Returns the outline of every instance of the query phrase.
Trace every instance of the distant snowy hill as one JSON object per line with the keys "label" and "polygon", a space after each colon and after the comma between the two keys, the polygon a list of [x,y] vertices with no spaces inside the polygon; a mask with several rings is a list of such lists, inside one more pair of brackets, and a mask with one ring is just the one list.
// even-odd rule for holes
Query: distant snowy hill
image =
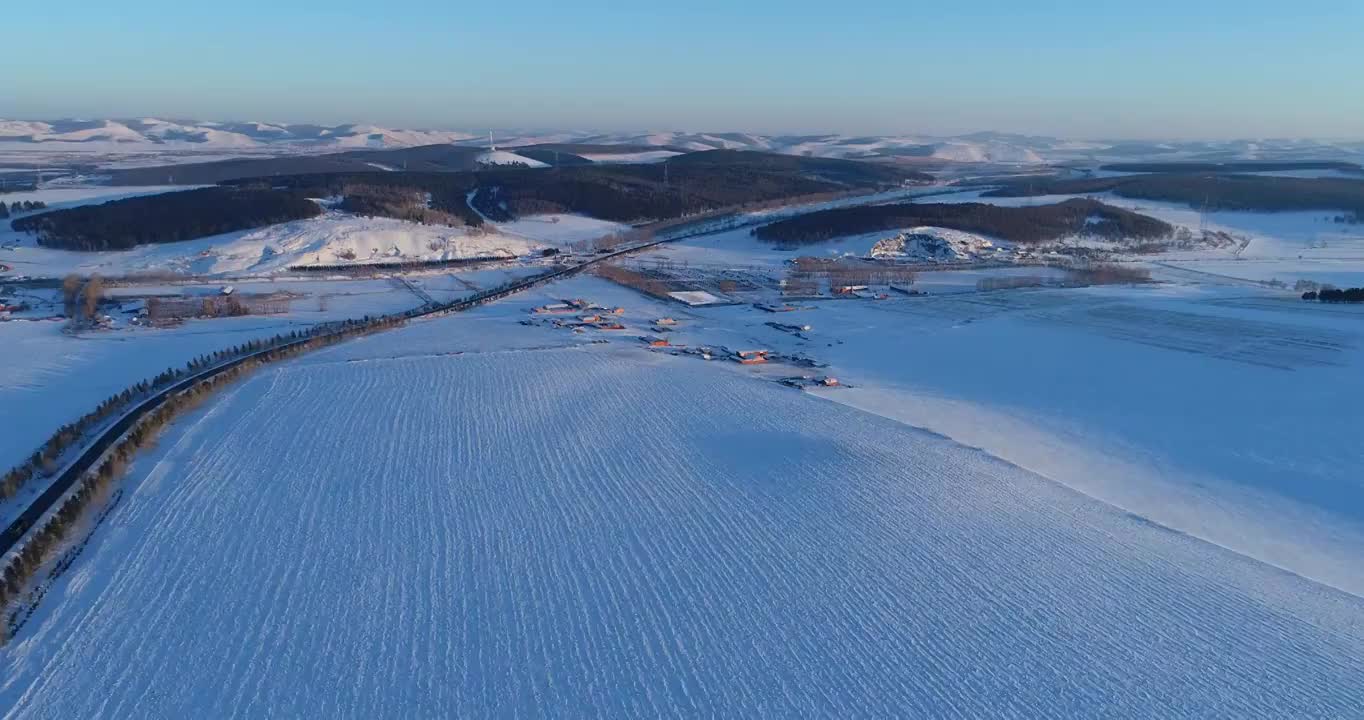
{"label": "distant snowy hill", "polygon": [[[642,132],[504,131],[493,134],[447,130],[400,129],[358,124],[331,126],[261,122],[215,122],[144,117],[133,119],[52,120],[0,120],[0,152],[9,157],[29,151],[122,155],[218,155],[224,157],[394,149],[449,144],[486,149],[490,141],[507,153],[532,145],[577,145],[597,162],[661,160],[675,153],[720,149],[761,151],[816,157],[854,159],[892,159],[917,162],[1011,165],[1025,166],[1049,163],[1154,160],[1234,161],[1239,160],[1364,159],[1364,143],[1287,139],[1260,139],[1217,141],[1078,141],[1042,136],[987,132],[947,137],[919,135],[852,136],[840,135],[765,135],[736,132]],[[498,153],[491,164],[519,162],[534,166],[535,159],[509,159]],[[621,158],[613,158],[608,146],[621,146]]]}
{"label": "distant snowy hill", "polygon": [[84,146],[97,151],[138,151],[164,149],[232,149],[329,150],[407,147],[455,142],[475,137],[467,133],[452,131],[390,129],[371,125],[343,125],[331,127],[312,125],[288,125],[259,122],[230,122],[173,121],[154,118],[125,119],[34,121],[0,120],[0,143],[19,143],[57,150],[76,150]]}
{"label": "distant snowy hill", "polygon": [[523,165],[527,167],[548,167],[547,163],[511,152],[500,150],[495,150],[479,154],[475,160],[478,165]]}

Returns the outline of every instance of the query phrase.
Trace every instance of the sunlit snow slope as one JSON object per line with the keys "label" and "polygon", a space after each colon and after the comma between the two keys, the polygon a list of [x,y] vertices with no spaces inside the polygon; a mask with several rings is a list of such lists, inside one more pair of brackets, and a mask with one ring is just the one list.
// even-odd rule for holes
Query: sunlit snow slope
{"label": "sunlit snow slope", "polygon": [[466,319],[457,317],[371,338],[259,373],[162,440],[161,450],[135,468],[127,496],[18,640],[0,652],[0,705],[10,717],[251,716],[689,716],[1234,717],[1347,716],[1364,707],[1362,601],[1147,523],[940,437],[705,363],[603,346],[452,354],[469,348],[445,338]]}

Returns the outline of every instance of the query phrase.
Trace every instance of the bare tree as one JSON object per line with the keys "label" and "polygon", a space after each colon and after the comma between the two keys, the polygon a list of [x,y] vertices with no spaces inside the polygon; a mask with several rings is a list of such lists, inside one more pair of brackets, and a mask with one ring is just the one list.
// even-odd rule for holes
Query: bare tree
{"label": "bare tree", "polygon": [[73,273],[64,277],[61,287],[65,313],[70,318],[75,319],[78,308],[78,300],[81,289],[84,283],[81,277]]}
{"label": "bare tree", "polygon": [[82,291],[82,300],[84,312],[86,318],[94,318],[100,303],[103,299],[104,289],[103,279],[98,275],[92,275],[86,282]]}

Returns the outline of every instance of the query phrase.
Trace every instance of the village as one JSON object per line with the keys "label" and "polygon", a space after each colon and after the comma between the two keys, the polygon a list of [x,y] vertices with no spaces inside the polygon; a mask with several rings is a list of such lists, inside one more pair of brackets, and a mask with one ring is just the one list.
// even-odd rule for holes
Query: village
{"label": "village", "polygon": [[[764,366],[772,371],[763,376],[785,386],[800,389],[833,388],[844,386],[837,378],[829,375],[789,374],[790,370],[806,370],[827,367],[827,363],[816,360],[798,352],[783,352],[761,347],[733,348],[723,344],[682,342],[677,339],[678,332],[688,323],[667,315],[640,319],[637,326],[631,327],[625,323],[626,308],[618,306],[612,307],[581,298],[569,298],[533,307],[520,324],[531,327],[546,327],[571,331],[576,334],[601,333],[621,339],[625,338],[650,352],[709,361],[727,362],[746,367]],[[767,322],[765,325],[808,341],[812,325]],[[767,312],[790,312],[800,309],[810,310],[814,308],[789,306],[789,310],[780,308]],[[593,341],[610,342],[602,337]]]}

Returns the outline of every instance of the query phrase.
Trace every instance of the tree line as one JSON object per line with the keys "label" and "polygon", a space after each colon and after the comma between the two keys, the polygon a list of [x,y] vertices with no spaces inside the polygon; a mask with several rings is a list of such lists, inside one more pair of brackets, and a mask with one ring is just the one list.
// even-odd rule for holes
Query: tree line
{"label": "tree line", "polygon": [[[281,188],[310,197],[342,197],[340,209],[368,216],[388,217],[430,224],[445,224],[478,227],[483,224],[483,218],[469,207],[465,197],[477,187],[477,175],[469,172],[438,173],[434,172],[376,172],[372,173],[321,173],[269,178],[269,187]],[[264,182],[258,178],[228,182],[228,187],[258,187]],[[422,208],[433,211],[429,213],[419,212]]]}
{"label": "tree line", "polygon": [[10,223],[15,230],[35,234],[42,246],[87,251],[127,249],[141,244],[174,242],[319,216],[324,210],[309,198],[340,197],[340,209],[362,215],[389,217],[414,222],[481,227],[484,215],[498,221],[545,213],[579,213],[606,220],[634,223],[693,216],[720,208],[750,207],[792,198],[895,186],[921,176],[892,166],[853,161],[781,156],[763,153],[719,151],[687,154],[658,165],[589,165],[540,169],[490,168],[482,170],[445,173],[422,172],[324,173],[238,180],[214,187],[124,199],[22,217]]}
{"label": "tree line", "polygon": [[24,201],[14,201],[11,205],[7,206],[3,201],[0,201],[0,219],[9,218],[12,213],[27,212],[44,209],[47,207],[45,202],[41,201],[26,200]]}
{"label": "tree line", "polygon": [[[88,529],[96,519],[90,516],[112,493],[114,485],[138,450],[154,443],[158,434],[179,414],[200,404],[207,396],[263,364],[289,358],[354,337],[404,324],[405,316],[368,317],[317,326],[246,343],[194,359],[182,369],[167,370],[106,400],[93,412],[57,432],[42,449],[22,465],[8,472],[0,483],[0,493],[9,498],[35,476],[55,474],[64,451],[72,449],[104,420],[121,415],[132,403],[201,370],[231,358],[261,353],[180,393],[174,394],[141,420],[104,455],[98,467],[84,474],[43,525],[32,532],[27,541],[12,555],[0,574],[0,612],[8,609],[27,593],[38,571],[66,549],[73,532]],[[6,615],[0,625],[0,645],[4,644],[21,623],[17,611]]]}
{"label": "tree line", "polygon": [[809,213],[756,228],[751,233],[760,239],[786,246],[796,246],[823,242],[833,238],[923,225],[941,227],[982,234],[1013,242],[1028,244],[1051,241],[1066,237],[1084,235],[1116,240],[1140,240],[1167,237],[1175,231],[1173,227],[1157,219],[1088,199],[1072,199],[1057,204],[1025,207],[1004,207],[981,203],[955,203],[925,204],[907,203],[839,208]]}
{"label": "tree line", "polygon": [[1302,300],[1316,301],[1328,303],[1357,303],[1364,302],[1364,287],[1341,289],[1326,287],[1322,289],[1303,293]]}
{"label": "tree line", "polygon": [[524,172],[500,171],[485,173],[479,177],[480,189],[473,199],[478,210],[496,221],[529,215],[562,212],[582,213],[600,219],[629,223],[674,218],[703,213],[717,208],[749,205],[802,196],[864,188],[880,188],[894,184],[879,172],[856,175],[845,168],[840,180],[805,171],[799,166],[770,160],[766,154],[727,154],[708,162],[693,160],[643,165],[581,166]]}
{"label": "tree line", "polygon": [[1339,210],[1364,215],[1364,180],[1333,178],[1302,178],[1278,176],[1168,173],[1159,174],[1061,180],[1020,179],[1012,181],[997,189],[984,193],[983,197],[1011,197],[1065,194],[1086,194],[1110,192],[1125,198],[1181,203],[1195,208],[1273,212],[1284,211]]}
{"label": "tree line", "polygon": [[142,244],[174,242],[259,227],[276,223],[313,217],[322,213],[321,206],[301,194],[282,190],[224,187],[213,187],[110,201],[102,204],[82,206],[18,218],[11,223],[13,230],[35,234],[40,245],[62,249],[88,251],[128,249]]}
{"label": "tree line", "polygon": [[344,187],[339,209],[358,215],[369,217],[387,217],[420,224],[462,226],[467,224],[463,216],[431,205],[435,197],[419,188],[362,184],[355,184]]}

